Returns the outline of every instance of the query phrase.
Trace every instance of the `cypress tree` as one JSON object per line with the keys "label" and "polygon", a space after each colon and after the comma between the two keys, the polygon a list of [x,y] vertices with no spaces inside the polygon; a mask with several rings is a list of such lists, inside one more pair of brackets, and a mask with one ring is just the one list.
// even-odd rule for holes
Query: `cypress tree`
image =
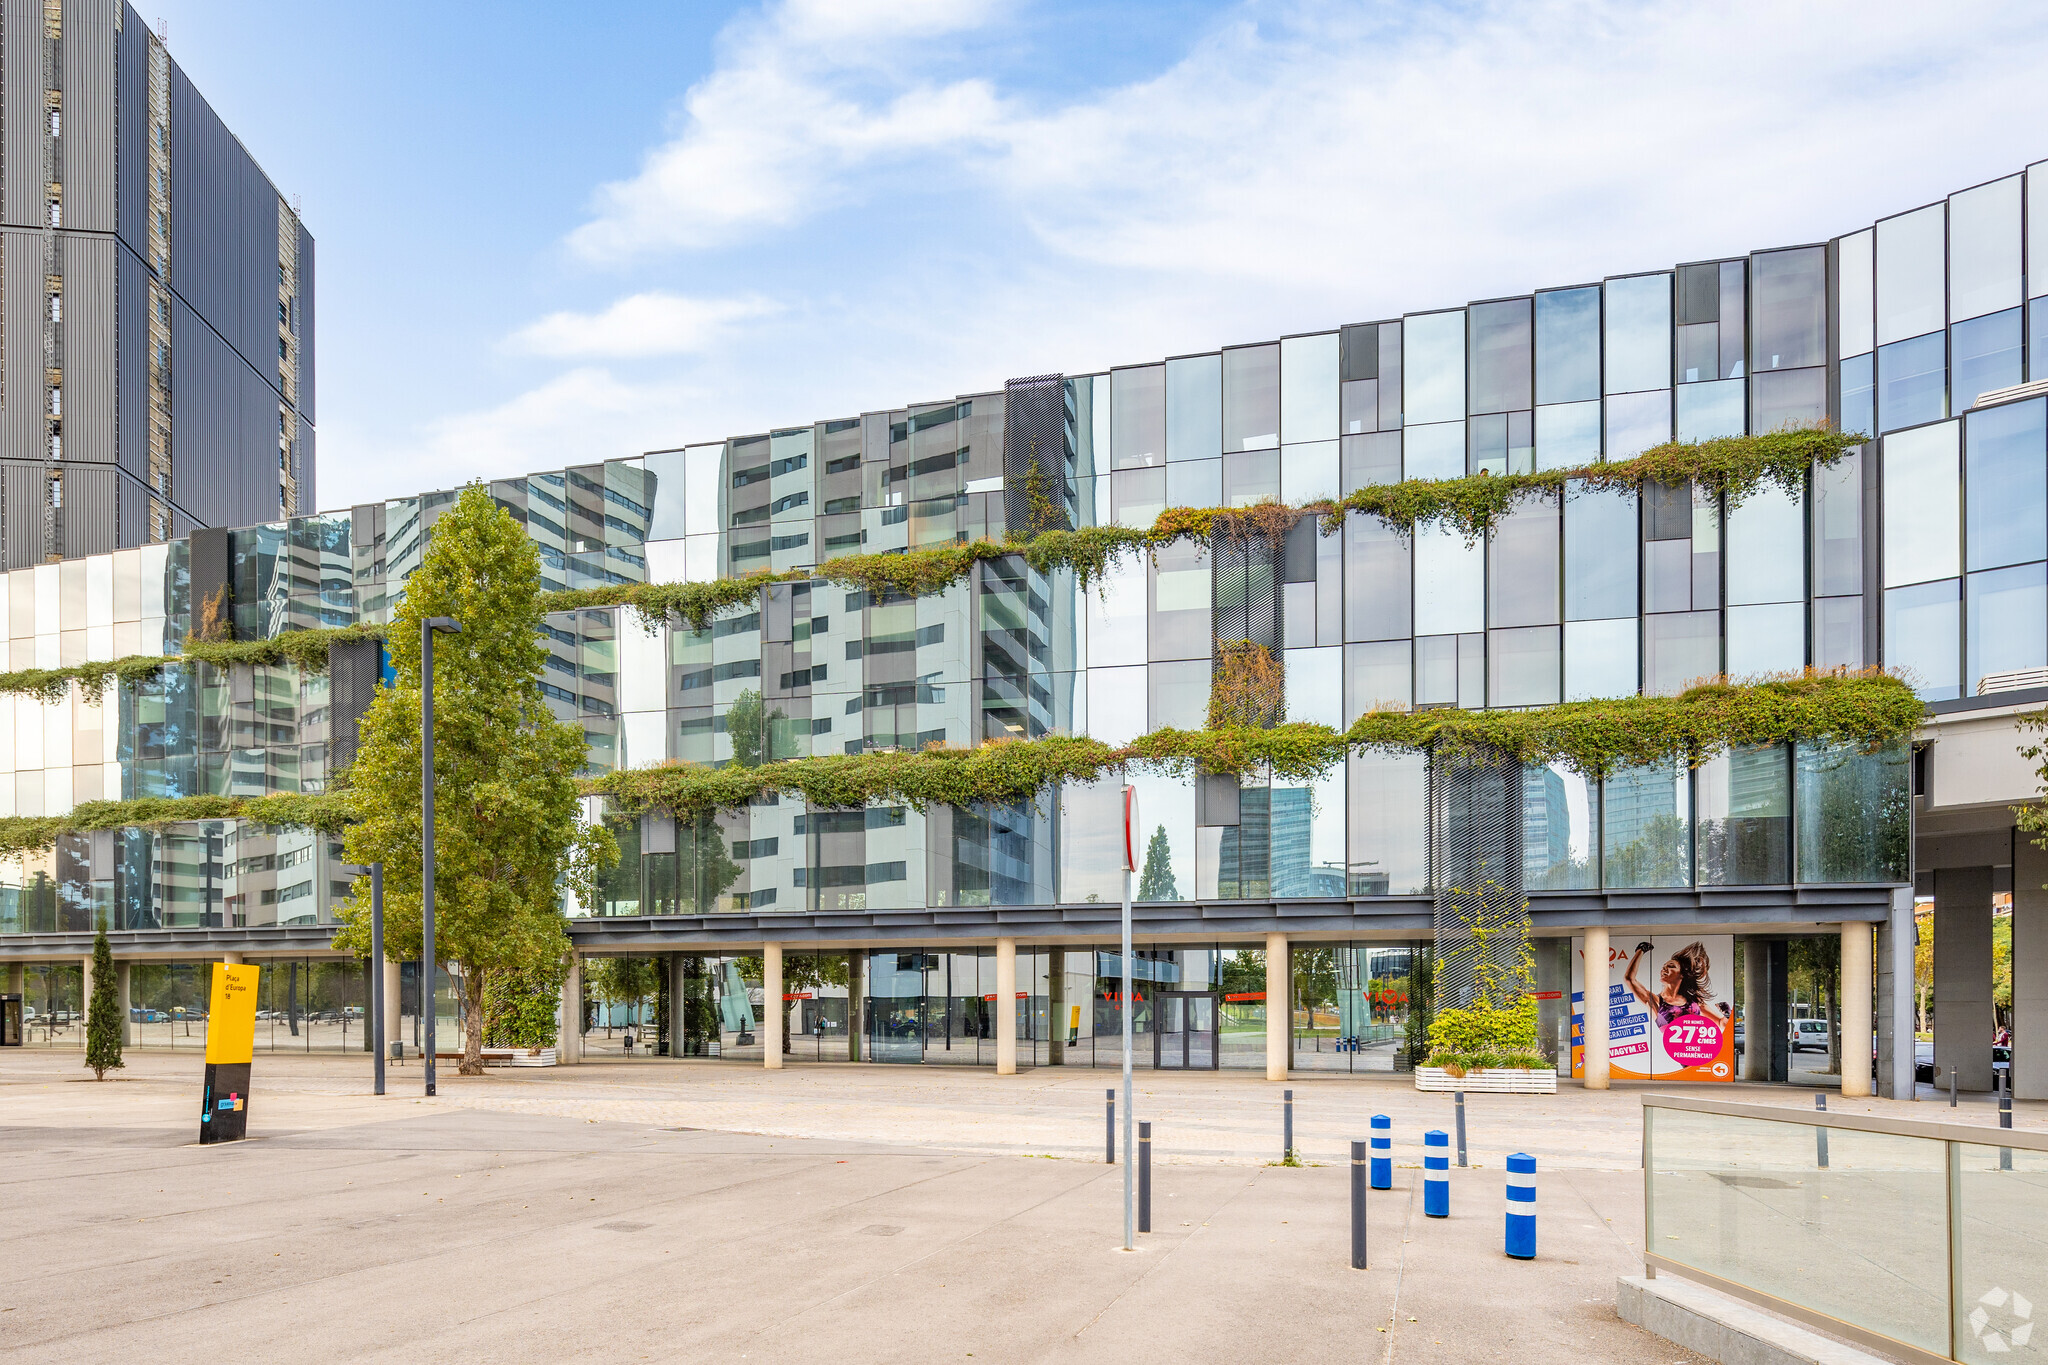
{"label": "cypress tree", "polygon": [[95,1080],[103,1080],[107,1070],[125,1067],[122,1058],[124,1030],[111,951],[105,928],[103,923],[97,931],[94,946],[91,995],[87,1012],[85,1065],[95,1071]]}

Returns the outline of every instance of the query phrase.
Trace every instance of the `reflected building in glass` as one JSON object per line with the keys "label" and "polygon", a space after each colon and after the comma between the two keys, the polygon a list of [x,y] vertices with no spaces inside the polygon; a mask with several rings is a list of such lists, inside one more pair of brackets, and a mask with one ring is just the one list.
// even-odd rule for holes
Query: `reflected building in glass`
{"label": "reflected building in glass", "polygon": [[[1881,1051],[1904,1018],[1884,969],[1911,935],[1913,893],[1932,894],[1948,961],[1969,963],[1993,894],[2013,893],[2017,961],[2048,939],[2042,855],[2013,834],[2010,806],[2037,794],[2012,721],[2048,696],[2048,163],[1834,237],[1079,374],[492,480],[490,493],[534,538],[549,588],[703,580],[1019,534],[1036,524],[1149,526],[1165,507],[1304,503],[1391,481],[1568,469],[1661,445],[1832,423],[1870,439],[1793,490],[1767,485],[1733,505],[1690,485],[1531,498],[1480,539],[1353,518],[1327,536],[1310,520],[1268,549],[1176,545],[1114,567],[1094,589],[1002,556],[931,596],[872,595],[819,578],[776,584],[699,632],[599,608],[550,614],[543,695],[586,736],[590,771],[678,762],[720,765],[1085,733],[1114,744],[1161,727],[1201,728],[1220,645],[1252,640],[1283,660],[1287,718],[1342,726],[1369,708],[1519,708],[1684,689],[1700,679],[1881,667],[1908,675],[1929,708],[1918,749],[1771,747],[1587,778],[1561,765],[1524,771],[1507,799],[1515,848],[1499,869],[1528,898],[1540,977],[1553,985],[1578,932],[1730,934],[1755,951],[1760,1012],[1784,998],[1773,943],[1876,925]],[[567,906],[582,964],[646,958],[639,1006],[564,1006],[626,1056],[760,1057],[772,1015],[794,1059],[991,1062],[999,977],[1015,971],[1020,1065],[1110,1064],[1118,1012],[1119,792],[1106,781],[1002,808],[815,810],[788,796],[691,822],[587,806],[627,854],[594,903]],[[1446,784],[1424,755],[1361,752],[1320,782],[1141,776],[1135,1009],[1148,1066],[1268,1066],[1267,1038],[1286,1032],[1296,1066],[1385,1071],[1413,1061],[1431,967]],[[8,639],[14,668],[178,648],[208,597],[222,593],[243,638],[387,619],[454,489],[241,527],[8,573]],[[0,814],[53,815],[89,798],[322,790],[348,758],[367,687],[333,673],[199,667],[116,689],[104,706],[0,696]],[[155,951],[319,958],[347,883],[332,841],[220,822],[75,840],[0,869],[0,950],[20,963],[72,961],[96,916]],[[783,1001],[766,999],[768,946],[784,950]],[[1952,1026],[1976,997],[1937,980]]]}

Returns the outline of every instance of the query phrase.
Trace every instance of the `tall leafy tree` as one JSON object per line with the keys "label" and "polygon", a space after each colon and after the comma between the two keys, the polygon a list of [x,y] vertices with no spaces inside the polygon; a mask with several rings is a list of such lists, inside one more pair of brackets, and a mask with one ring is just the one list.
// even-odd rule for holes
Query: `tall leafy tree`
{"label": "tall leafy tree", "polygon": [[1171,849],[1166,827],[1160,824],[1149,842],[1135,899],[1139,901],[1176,901],[1181,899],[1171,862]]}
{"label": "tall leafy tree", "polygon": [[[421,626],[427,617],[453,616],[463,631],[439,637],[435,644],[436,950],[461,976],[465,1042],[460,1074],[481,1075],[486,987],[493,973],[527,973],[560,962],[569,950],[561,901],[564,886],[594,900],[599,876],[618,859],[617,845],[601,826],[581,823],[575,778],[587,759],[582,730],[554,718],[538,687],[546,661],[537,546],[480,485],[471,484],[435,525],[419,569],[409,578],[388,635],[394,685],[380,689],[362,719],[359,756],[337,783],[356,815],[346,834],[346,854],[355,863],[383,862],[387,952],[417,956],[422,949]],[[336,947],[365,954],[370,936],[368,878],[361,877],[342,911]]]}
{"label": "tall leafy tree", "polygon": [[106,1071],[125,1067],[122,1056],[125,1022],[121,1016],[114,965],[105,928],[103,923],[99,928],[94,943],[91,995],[87,1011],[85,1065],[94,1071],[96,1080],[103,1080]]}

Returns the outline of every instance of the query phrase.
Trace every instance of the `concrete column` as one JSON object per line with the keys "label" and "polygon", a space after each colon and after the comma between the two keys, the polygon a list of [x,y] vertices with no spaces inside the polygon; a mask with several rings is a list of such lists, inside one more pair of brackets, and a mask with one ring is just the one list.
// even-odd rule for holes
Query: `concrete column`
{"label": "concrete column", "polygon": [[2012,1087],[2016,1098],[2036,1099],[2048,1097],[2048,885],[2048,851],[2039,847],[2023,832],[2016,832],[2014,843],[2012,937],[2013,1033]]}
{"label": "concrete column", "polygon": [[1977,867],[1935,870],[1934,953],[1934,1024],[1937,1083],[1946,1087],[1951,1068],[1956,1068],[1958,1089],[1966,1091],[1990,1091],[1993,1077],[1991,1049],[1995,1024],[1992,1003],[1992,868]]}
{"label": "concrete column", "polygon": [[848,949],[848,1061],[856,1062],[862,1061],[865,1020],[864,994],[864,975],[868,953],[859,949]]}
{"label": "concrete column", "polygon": [[237,952],[224,952],[219,956],[222,962],[229,965],[241,965],[244,961],[244,955]]}
{"label": "concrete column", "polygon": [[1844,1098],[1868,1097],[1872,1092],[1870,1064],[1872,1021],[1873,931],[1870,923],[1858,921],[1841,924],[1841,1093]]}
{"label": "concrete column", "polygon": [[1288,940],[1284,934],[1268,934],[1266,941],[1266,996],[1265,1003],[1267,1078],[1272,1081],[1286,1081],[1291,1063],[1292,1021]]}
{"label": "concrete column", "polygon": [[782,945],[777,942],[763,945],[763,1003],[761,1019],[765,1069],[781,1069],[783,1065],[782,1044],[787,1022],[787,1005],[784,999]]}
{"label": "concrete column", "polygon": [[122,1023],[122,1037],[124,1046],[138,1043],[137,1028],[132,1016],[131,977],[130,963],[118,961],[115,965],[118,1006]]}
{"label": "concrete column", "polygon": [[1739,1074],[1743,1081],[1765,1082],[1769,1080],[1771,1056],[1769,1025],[1769,962],[1767,941],[1749,938],[1744,943],[1742,1020],[1744,1029],[1744,1045]]}
{"label": "concrete column", "polygon": [[401,1017],[401,973],[399,963],[386,957],[380,968],[383,978],[384,1044],[388,1059],[391,1042],[403,1040],[400,1025]]}
{"label": "concrete column", "polygon": [[563,982],[559,1015],[557,1051],[558,1064],[579,1064],[582,1060],[581,1034],[582,1030],[582,958],[572,951],[568,961],[568,969]]}
{"label": "concrete column", "polygon": [[996,1032],[996,1074],[1001,1075],[1015,1075],[1017,1067],[1016,939],[999,937],[996,942],[996,1007],[994,1025]]}
{"label": "concrete column", "polygon": [[1915,1099],[1914,954],[1916,935],[1912,887],[1895,888],[1887,920],[1875,926],[1876,1027],[1878,1055],[1876,1090],[1880,1097],[1907,1100]]}
{"label": "concrete column", "polygon": [[1604,1090],[1609,1088],[1609,993],[1611,973],[1609,962],[1609,935],[1606,926],[1588,926],[1584,933],[1582,977],[1584,985],[1582,1007],[1583,1084],[1586,1089]]}
{"label": "concrete column", "polygon": [[664,1055],[676,1059],[684,1054],[683,964],[684,956],[680,953],[671,953],[657,960],[662,962],[666,977],[669,1003],[668,1008],[666,1034],[662,1041],[665,1049]]}

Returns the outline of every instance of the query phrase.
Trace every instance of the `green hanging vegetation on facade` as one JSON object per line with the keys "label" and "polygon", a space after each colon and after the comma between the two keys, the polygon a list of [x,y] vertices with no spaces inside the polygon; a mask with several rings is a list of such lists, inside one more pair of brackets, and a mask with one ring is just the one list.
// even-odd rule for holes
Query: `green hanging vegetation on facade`
{"label": "green hanging vegetation on facade", "polygon": [[[991,741],[976,748],[834,754],[716,767],[679,763],[607,773],[581,782],[582,793],[608,796],[629,814],[663,808],[686,818],[740,808],[773,794],[790,795],[822,808],[855,808],[874,802],[902,803],[920,810],[936,805],[1013,804],[1029,801],[1059,782],[1088,783],[1129,767],[1184,778],[1200,773],[1243,774],[1264,769],[1283,781],[1313,781],[1328,775],[1353,751],[1460,753],[1496,752],[1526,764],[1561,763],[1596,780],[1618,769],[1669,761],[1704,762],[1728,748],[1806,742],[1880,749],[1909,737],[1922,719],[1922,704],[1902,680],[1880,673],[1813,673],[1746,683],[1711,682],[1672,697],[1637,696],[1516,711],[1368,711],[1343,731],[1303,722],[1194,731],[1161,729],[1117,747],[1083,735]],[[83,803],[66,816],[0,817],[0,856],[47,848],[63,833],[235,818],[339,832],[351,819],[345,793],[241,797],[206,796]]]}
{"label": "green hanging vegetation on facade", "polygon": [[[1522,474],[1478,474],[1443,480],[1413,480],[1358,489],[1337,502],[1321,501],[1295,507],[1269,502],[1241,508],[1167,508],[1148,529],[1113,526],[1038,530],[1027,538],[976,541],[896,553],[848,555],[811,568],[756,573],[703,583],[625,584],[542,593],[542,611],[631,607],[650,630],[670,622],[700,632],[726,612],[758,605],[760,590],[772,584],[825,581],[880,597],[936,595],[966,581],[976,563],[1020,555],[1037,572],[1072,571],[1083,588],[1095,586],[1118,560],[1186,540],[1204,544],[1260,538],[1275,547],[1304,516],[1318,516],[1323,534],[1334,534],[1349,514],[1371,515],[1404,535],[1434,524],[1477,539],[1527,498],[1561,495],[1569,484],[1639,492],[1647,484],[1695,484],[1735,506],[1766,482],[1797,493],[1813,466],[1830,466],[1868,438],[1820,427],[1696,442],[1669,442],[1628,460]],[[75,680],[88,701],[97,703],[107,680],[146,683],[162,669],[202,662],[216,666],[292,664],[307,672],[325,671],[329,646],[385,637],[386,626],[371,624],[293,631],[259,642],[219,638],[228,628],[219,603],[207,603],[210,628],[188,637],[180,656],[137,655],[58,668],[0,672],[0,691],[57,703]],[[1033,525],[1044,522],[1034,502]]]}

